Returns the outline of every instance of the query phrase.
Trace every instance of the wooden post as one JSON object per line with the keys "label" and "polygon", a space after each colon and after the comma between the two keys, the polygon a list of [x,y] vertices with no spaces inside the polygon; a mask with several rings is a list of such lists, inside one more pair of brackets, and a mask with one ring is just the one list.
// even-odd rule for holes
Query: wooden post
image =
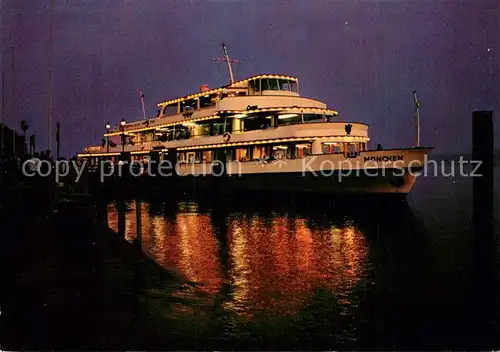
{"label": "wooden post", "polygon": [[125,231],[126,223],[125,206],[124,199],[120,196],[118,196],[116,200],[116,209],[118,213],[118,232],[119,236],[123,239],[125,238]]}
{"label": "wooden post", "polygon": [[101,209],[103,217],[103,224],[105,228],[108,228],[109,224],[108,223],[108,206],[106,201],[102,200],[101,203]]}
{"label": "wooden post", "polygon": [[98,195],[93,199],[95,199],[95,203],[97,208],[97,219],[99,227],[101,224],[106,230],[108,227],[108,214],[107,203],[104,198],[99,195]]}
{"label": "wooden post", "polygon": [[136,204],[136,238],[134,242],[134,245],[140,250],[142,250],[142,229],[141,222],[142,224],[141,213],[142,215],[141,208],[141,201],[137,198],[135,202]]}

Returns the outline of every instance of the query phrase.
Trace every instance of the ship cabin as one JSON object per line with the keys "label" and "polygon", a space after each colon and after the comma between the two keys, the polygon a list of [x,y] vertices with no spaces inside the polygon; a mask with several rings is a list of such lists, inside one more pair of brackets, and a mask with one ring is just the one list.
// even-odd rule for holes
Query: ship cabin
{"label": "ship cabin", "polygon": [[361,123],[337,120],[337,111],[327,108],[326,104],[317,100],[300,96],[299,81],[296,77],[274,74],[261,74],[218,88],[210,88],[206,85],[201,86],[199,92],[159,103],[156,117],[129,122],[122,119],[116,126],[106,125],[106,131],[101,145],[88,147],[78,156],[86,159],[96,167],[102,159],[118,159],[120,155],[129,155],[129,159],[145,161],[155,153],[162,159],[170,151],[175,151],[178,163],[208,163],[218,160],[229,162],[237,160],[243,162],[259,161],[267,159],[300,158],[313,154],[334,153],[355,154],[366,150],[368,141],[368,126]]}

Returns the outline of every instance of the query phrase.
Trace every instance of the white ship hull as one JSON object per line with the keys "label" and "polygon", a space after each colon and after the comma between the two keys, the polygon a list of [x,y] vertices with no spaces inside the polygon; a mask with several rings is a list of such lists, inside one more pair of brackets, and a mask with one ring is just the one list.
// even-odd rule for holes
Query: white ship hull
{"label": "white ship hull", "polygon": [[299,159],[285,160],[278,160],[266,163],[250,162],[237,162],[227,163],[223,167],[217,163],[205,164],[186,164],[178,165],[175,180],[176,187],[184,189],[210,189],[223,190],[305,192],[351,194],[387,193],[406,194],[412,189],[419,172],[424,166],[430,148],[413,148],[362,152],[357,157],[347,158],[342,154],[330,154],[314,155]]}

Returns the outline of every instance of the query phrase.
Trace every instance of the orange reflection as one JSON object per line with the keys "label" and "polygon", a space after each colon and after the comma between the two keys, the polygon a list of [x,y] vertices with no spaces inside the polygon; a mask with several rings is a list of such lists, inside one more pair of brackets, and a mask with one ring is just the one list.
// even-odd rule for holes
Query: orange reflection
{"label": "orange reflection", "polygon": [[143,223],[149,223],[149,231],[143,231],[143,248],[146,253],[166,269],[175,270],[187,280],[199,284],[201,289],[210,294],[217,294],[222,281],[219,260],[218,245],[213,233],[210,217],[205,214],[197,214],[195,205],[191,204],[186,205],[181,203],[176,217],[174,221],[159,215],[148,215],[147,219],[143,219]]}
{"label": "orange reflection", "polygon": [[263,309],[282,314],[294,314],[312,295],[317,287],[329,288],[341,297],[350,292],[361,278],[367,254],[367,248],[364,237],[352,226],[339,229],[335,227],[328,229],[311,229],[307,227],[305,219],[274,216],[267,228],[265,219],[253,217],[250,221],[242,217],[230,219],[228,231],[233,268],[231,272],[234,286],[233,302],[228,303],[226,307],[250,315]]}
{"label": "orange reflection", "polygon": [[203,289],[210,294],[216,294],[219,290],[222,281],[221,277],[218,248],[217,242],[212,230],[211,220],[209,216],[195,213],[181,213],[177,215],[177,234],[179,238],[178,246],[179,246],[178,261],[176,264],[181,267],[188,279],[202,285]]}
{"label": "orange reflection", "polygon": [[[199,212],[196,203],[180,203],[177,214],[172,218],[150,213],[147,204],[141,205],[143,251],[165,268],[176,271],[187,280],[197,283],[202,291],[214,296],[220,292],[223,280],[231,287],[222,304],[223,309],[249,316],[263,310],[278,314],[294,314],[308,302],[318,288],[327,288],[332,290],[342,302],[346,303],[348,295],[363,277],[368,250],[364,236],[351,224],[310,227],[306,218],[275,215],[268,217],[235,213],[227,216],[228,279],[224,275],[221,266],[219,242],[215,236],[210,215]],[[130,204],[127,216],[127,238],[135,238],[135,204]],[[117,215],[114,207],[110,206],[108,221],[111,228],[117,227]]]}
{"label": "orange reflection", "polygon": [[113,231],[118,232],[118,215],[115,204],[111,204],[113,203],[109,204],[108,205],[107,209],[108,213],[108,225]]}

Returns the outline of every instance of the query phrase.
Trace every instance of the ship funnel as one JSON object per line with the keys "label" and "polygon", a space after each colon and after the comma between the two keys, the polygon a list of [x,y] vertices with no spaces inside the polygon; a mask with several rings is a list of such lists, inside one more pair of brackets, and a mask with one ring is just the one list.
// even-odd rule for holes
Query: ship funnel
{"label": "ship funnel", "polygon": [[209,90],[209,86],[206,84],[204,84],[200,86],[200,92],[204,92]]}

